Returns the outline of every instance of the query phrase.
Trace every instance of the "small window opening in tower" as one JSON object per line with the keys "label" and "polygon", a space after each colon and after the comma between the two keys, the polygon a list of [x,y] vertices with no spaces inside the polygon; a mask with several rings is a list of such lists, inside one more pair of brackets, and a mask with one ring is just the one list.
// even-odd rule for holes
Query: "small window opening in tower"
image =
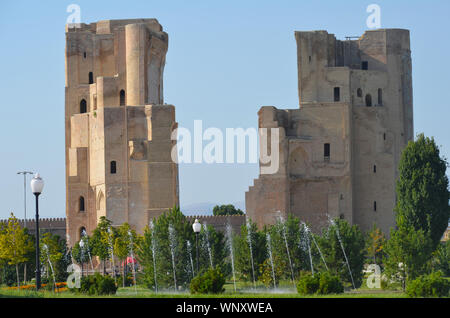
{"label": "small window opening in tower", "polygon": [[374,211],[377,211],[377,203],[375,200],[373,204]]}
{"label": "small window opening in tower", "polygon": [[125,90],[122,89],[120,92],[120,106],[124,106],[125,104]]}
{"label": "small window opening in tower", "polygon": [[86,228],[83,226],[79,229],[80,241],[81,239],[85,234],[86,232],[87,234]]}
{"label": "small window opening in tower", "polygon": [[80,102],[80,113],[86,113],[87,111],[87,103],[85,99],[82,99]]}
{"label": "small window opening in tower", "polygon": [[362,90],[363,89],[359,88],[357,90],[357,97],[362,97]]}
{"label": "small window opening in tower", "polygon": [[312,58],[313,57],[309,56],[309,62],[311,62]]}
{"label": "small window opening in tower", "polygon": [[83,196],[80,196],[79,201],[79,210],[80,212],[84,212],[85,210],[85,200]]}
{"label": "small window opening in tower", "polygon": [[330,159],[330,145],[329,143],[325,143],[324,146],[324,160],[328,162]]}
{"label": "small window opening in tower", "polygon": [[363,70],[368,70],[368,61],[362,61],[361,68]]}
{"label": "small window opening in tower", "polygon": [[83,58],[86,58],[87,56],[86,52],[83,53]]}
{"label": "small window opening in tower", "polygon": [[376,170],[377,168],[375,164],[373,167],[373,172],[376,173],[377,171]]}
{"label": "small window opening in tower", "polygon": [[117,170],[116,163],[116,161],[111,161],[110,164],[110,173],[112,174],[116,174]]}
{"label": "small window opening in tower", "polygon": [[386,140],[386,133],[383,133],[383,139]]}
{"label": "small window opening in tower", "polygon": [[380,87],[378,90],[378,104],[380,107],[383,103],[382,98],[382,90]]}
{"label": "small window opening in tower", "polygon": [[93,72],[89,72],[89,84],[93,84],[94,82],[93,76]]}
{"label": "small window opening in tower", "polygon": [[339,102],[340,100],[340,88],[338,87],[334,87],[334,100],[335,102]]}
{"label": "small window opening in tower", "polygon": [[368,107],[372,106],[372,99],[370,94],[367,94],[365,98],[366,106],[368,106]]}

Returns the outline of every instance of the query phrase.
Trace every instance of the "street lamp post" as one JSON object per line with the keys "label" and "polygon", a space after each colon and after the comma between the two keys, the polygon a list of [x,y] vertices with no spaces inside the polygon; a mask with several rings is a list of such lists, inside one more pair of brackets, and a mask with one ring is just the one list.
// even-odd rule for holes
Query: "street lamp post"
{"label": "street lamp post", "polygon": [[27,226],[26,221],[27,223],[26,208],[26,180],[27,174],[33,174],[33,172],[27,171],[20,171],[16,173],[18,174],[22,174],[24,178],[24,212],[24,225],[25,229]]}
{"label": "street lamp post", "polygon": [[41,279],[40,264],[39,241],[39,215],[38,198],[39,196],[42,192],[44,186],[44,182],[38,173],[36,173],[34,177],[31,181],[31,188],[32,192],[35,196],[36,200],[36,222],[35,220],[36,226],[36,290],[39,290],[41,286]]}
{"label": "street lamp post", "polygon": [[80,252],[81,258],[80,256],[81,262],[81,276],[83,276],[83,272],[84,256],[84,242],[83,237],[82,237],[79,243],[80,248]]}
{"label": "street lamp post", "polygon": [[201,230],[201,225],[198,220],[199,219],[195,219],[195,221],[193,224],[193,231],[195,232],[196,236],[196,258],[197,272],[197,276],[199,272],[199,251],[198,240],[198,236]]}

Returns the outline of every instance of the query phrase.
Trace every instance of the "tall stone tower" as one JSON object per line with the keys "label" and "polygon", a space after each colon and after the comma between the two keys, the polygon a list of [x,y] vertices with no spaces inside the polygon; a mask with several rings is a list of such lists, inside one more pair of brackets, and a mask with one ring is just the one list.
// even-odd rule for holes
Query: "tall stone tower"
{"label": "tall stone tower", "polygon": [[280,160],[278,172],[274,174],[260,174],[246,194],[246,214],[259,225],[274,223],[278,215],[294,214],[304,221],[309,222],[316,231],[327,225],[327,216],[344,218],[352,224],[357,224],[364,230],[369,230],[375,222],[385,233],[389,233],[389,228],[395,225],[394,208],[396,201],[395,185],[398,174],[398,165],[401,153],[408,141],[413,139],[413,121],[411,56],[408,30],[396,29],[379,29],[365,32],[359,39],[341,41],[325,31],[295,32],[297,44],[299,109],[280,109],[270,106],[262,107],[259,112],[259,128],[280,128],[279,146]]}
{"label": "tall stone tower", "polygon": [[66,178],[66,205],[67,227],[71,246],[80,239],[81,232],[85,229],[89,234],[95,228],[100,217],[105,215],[115,226],[127,222],[140,233],[149,220],[178,204],[178,166],[171,159],[171,150],[175,143],[171,139],[171,133],[176,127],[174,106],[163,104],[163,73],[168,45],[168,37],[156,19],[134,19],[130,20],[109,20],[66,27],[66,86],[65,90]]}

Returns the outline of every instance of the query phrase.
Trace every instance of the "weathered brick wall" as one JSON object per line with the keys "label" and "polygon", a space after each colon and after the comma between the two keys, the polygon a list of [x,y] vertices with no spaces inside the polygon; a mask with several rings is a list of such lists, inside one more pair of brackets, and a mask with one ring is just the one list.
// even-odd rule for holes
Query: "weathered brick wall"
{"label": "weathered brick wall", "polygon": [[[66,218],[42,218],[39,221],[40,234],[50,232],[53,234],[59,235],[61,238],[66,239]],[[26,222],[26,227],[31,235],[35,235],[35,228],[36,224],[34,219],[27,219]],[[25,223],[22,218],[19,222],[21,227],[24,227]],[[0,223],[6,223],[9,221],[6,219],[0,221]]]}
{"label": "weathered brick wall", "polygon": [[[234,233],[239,234],[240,232],[241,225],[245,224],[246,219],[245,215],[221,216],[197,215],[199,216],[187,216],[187,218],[192,224],[197,218],[201,224],[211,225],[218,231],[225,232],[228,224],[230,224]],[[64,239],[66,238],[66,218],[42,218],[39,222],[40,233],[50,232],[59,236]],[[35,235],[35,219],[28,219],[26,222],[26,226],[28,229],[30,234]],[[19,220],[20,226],[24,227],[24,219]],[[0,223],[5,223],[9,220],[0,220]]]}

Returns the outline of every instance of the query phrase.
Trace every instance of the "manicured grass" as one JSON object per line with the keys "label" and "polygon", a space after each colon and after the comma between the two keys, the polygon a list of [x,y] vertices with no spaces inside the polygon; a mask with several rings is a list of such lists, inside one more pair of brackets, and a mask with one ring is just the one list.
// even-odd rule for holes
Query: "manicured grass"
{"label": "manicured grass", "polygon": [[235,298],[403,298],[407,296],[401,292],[397,292],[378,290],[371,290],[364,288],[354,291],[348,291],[342,294],[322,295],[312,295],[304,296],[298,294],[290,282],[282,282],[275,292],[268,290],[264,285],[258,284],[254,290],[252,283],[236,282],[236,294],[234,291],[234,283],[228,282],[225,286],[225,293],[216,295],[204,294],[193,295],[187,292],[174,293],[170,291],[163,291],[156,293],[142,286],[132,287],[119,288],[116,295],[104,296],[92,296],[68,291],[59,293],[54,293],[50,291],[42,291],[38,292],[29,290],[13,290],[5,288],[0,288],[0,298],[61,298],[226,298],[230,299]]}

